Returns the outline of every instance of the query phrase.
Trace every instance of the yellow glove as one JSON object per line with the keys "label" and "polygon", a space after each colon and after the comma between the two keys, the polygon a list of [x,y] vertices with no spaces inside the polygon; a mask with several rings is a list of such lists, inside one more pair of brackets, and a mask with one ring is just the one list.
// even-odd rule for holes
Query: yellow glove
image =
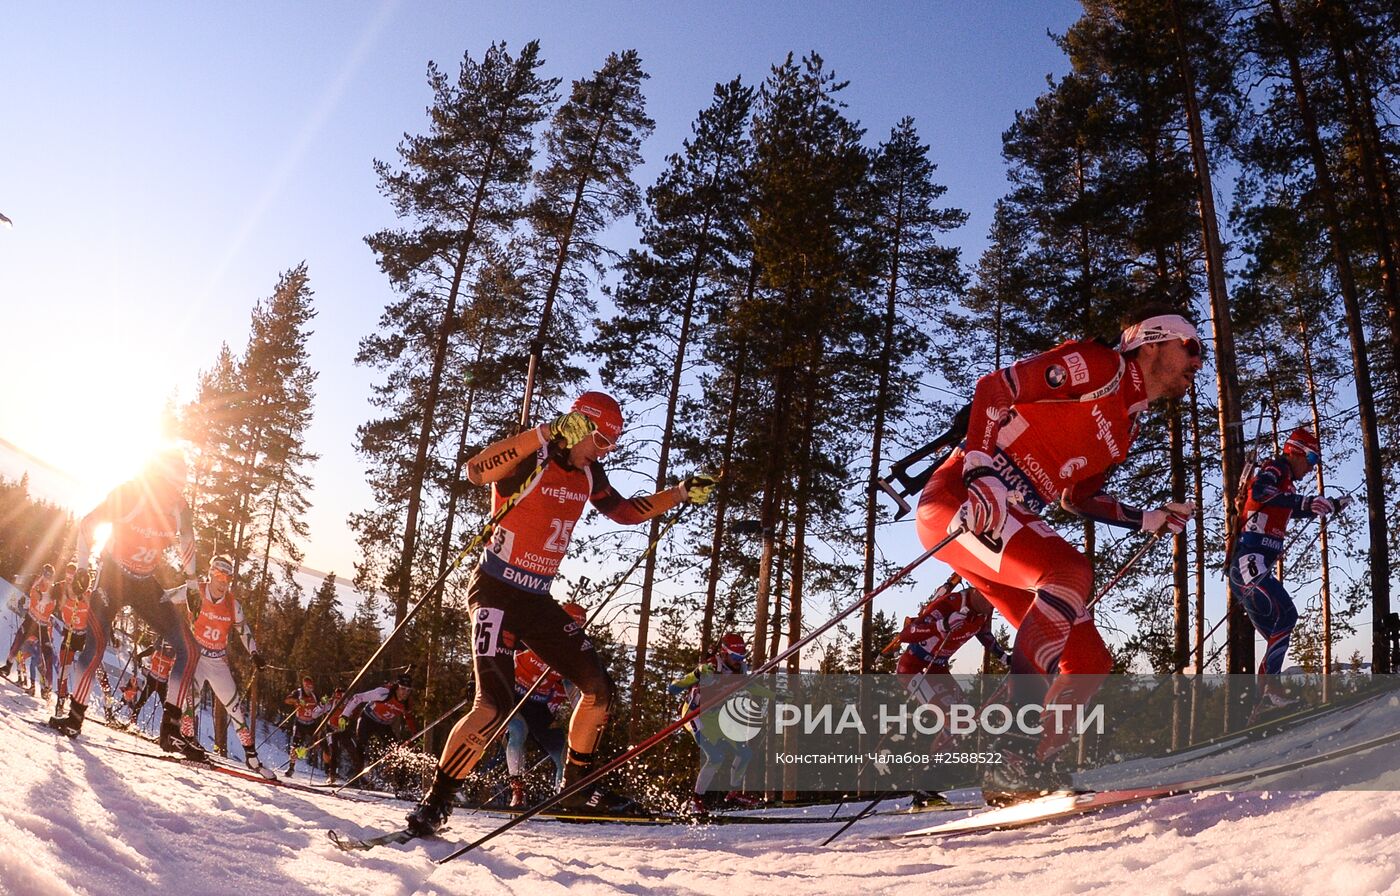
{"label": "yellow glove", "polygon": [[678,486],[682,493],[683,500],[696,504],[706,504],[710,498],[719,481],[719,476],[703,473],[695,473],[690,475]]}
{"label": "yellow glove", "polygon": [[558,417],[550,424],[549,431],[550,439],[561,441],[566,449],[570,449],[590,436],[596,428],[595,424],[583,414],[576,411],[572,411]]}

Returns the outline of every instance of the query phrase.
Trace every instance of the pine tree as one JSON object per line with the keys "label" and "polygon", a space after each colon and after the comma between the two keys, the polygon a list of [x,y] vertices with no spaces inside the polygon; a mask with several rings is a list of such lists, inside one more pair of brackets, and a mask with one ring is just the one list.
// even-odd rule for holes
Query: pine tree
{"label": "pine tree", "polygon": [[1338,184],[1326,146],[1321,122],[1314,104],[1314,92],[1305,76],[1302,46],[1289,16],[1279,0],[1269,0],[1268,7],[1252,19],[1254,46],[1260,65],[1282,67],[1288,87],[1277,92],[1269,109],[1274,129],[1293,133],[1305,148],[1316,192],[1316,211],[1325,225],[1336,284],[1341,296],[1352,355],[1352,370],[1358,405],[1366,480],[1365,501],[1369,514],[1370,579],[1373,617],[1373,653],[1376,672],[1389,672],[1389,648],[1384,642],[1384,620],[1390,606],[1389,528],[1375,389],[1372,384],[1371,352],[1368,348],[1352,246],[1356,243],[1342,214]]}
{"label": "pine tree", "polygon": [[262,450],[243,455],[253,461],[260,483],[246,506],[250,518],[241,541],[235,536],[234,555],[241,558],[260,545],[261,549],[255,576],[248,576],[256,589],[249,616],[255,631],[271,584],[269,569],[275,551],[283,588],[300,592],[292,577],[303,556],[300,544],[309,534],[305,520],[311,486],[308,468],[320,457],[306,449],[306,436],[313,418],[314,385],[318,374],[311,369],[307,342],[311,334],[310,325],[315,316],[306,265],[302,264],[282,275],[271,297],[253,310],[249,343],[240,371],[246,397],[256,412],[252,439]]}
{"label": "pine tree", "polygon": [[[715,87],[713,103],[699,115],[682,152],[668,157],[666,170],[647,193],[647,214],[642,217],[644,251],[631,253],[622,266],[625,280],[613,296],[618,315],[599,327],[597,346],[604,354],[603,385],[621,392],[633,405],[665,402],[653,483],[658,492],[670,482],[672,447],[687,435],[677,432],[684,373],[692,361],[689,354],[703,319],[712,318],[717,292],[734,279],[744,240],[743,222],[748,206],[746,167],[749,150],[746,126],[754,91],[736,80]],[[632,673],[632,740],[639,734],[641,690],[652,686],[646,675],[650,619],[658,553],[653,550],[644,562],[636,653]],[[649,524],[649,543],[660,537],[661,519]]]}
{"label": "pine tree", "polygon": [[328,685],[342,668],[339,647],[345,622],[337,606],[338,597],[334,572],[330,572],[323,580],[309,604],[288,655],[286,664],[297,676],[310,675],[322,687],[329,691]]}
{"label": "pine tree", "polygon": [[[520,421],[521,428],[528,425],[542,357],[548,353],[569,356],[578,344],[581,319],[594,310],[586,291],[585,266],[597,266],[605,251],[597,239],[602,230],[619,217],[638,211],[641,195],[630,174],[641,163],[640,146],[655,126],[647,116],[640,83],[647,78],[635,49],[609,55],[601,67],[588,78],[573,82],[569,97],[557,110],[545,135],[547,163],[535,176],[536,195],[531,205],[532,249],[536,282],[541,304],[527,372]],[[541,385],[553,395],[569,384],[557,381]]]}
{"label": "pine tree", "polygon": [[[754,120],[754,209],[751,220],[757,286],[753,300],[737,305],[730,323],[742,334],[730,338],[753,351],[750,370],[762,405],[745,414],[742,444],[762,461],[760,521],[763,542],[758,575],[754,637],[754,663],[761,664],[769,653],[770,602],[776,594],[783,556],[790,557],[789,638],[801,630],[809,526],[842,517],[845,470],[842,461],[850,447],[842,441],[853,436],[858,407],[839,398],[863,389],[856,344],[870,320],[853,296],[870,285],[874,270],[859,251],[860,202],[870,160],[860,142],[863,131],[843,114],[839,94],[844,87],[813,53],[799,63],[790,56],[774,69],[761,87]],[[790,544],[782,531],[788,506],[793,507]],[[801,658],[795,653],[789,661],[795,669]]]}
{"label": "pine tree", "polygon": [[[398,148],[400,167],[376,161],[381,188],[405,226],[376,232],[365,239],[400,298],[386,307],[377,332],[362,339],[356,362],[387,372],[385,381],[375,386],[374,405],[386,415],[359,427],[356,448],[371,461],[371,483],[376,493],[377,511],[352,517],[368,567],[383,575],[370,587],[387,586],[393,591],[396,622],[407,615],[427,483],[442,472],[432,450],[449,428],[441,406],[448,369],[451,341],[459,329],[460,301],[487,238],[511,230],[520,216],[523,192],[531,173],[534,128],[547,115],[557,81],[539,78],[539,44],[532,41],[513,59],[503,44],[492,44],[479,63],[466,53],[455,80],[430,63],[427,77],[434,96],[426,135],[405,137]],[[369,557],[384,550],[394,528],[401,534],[396,558],[387,564]]]}
{"label": "pine tree", "polygon": [[[876,568],[875,543],[879,493],[877,483],[889,430],[895,430],[914,406],[912,399],[931,351],[927,333],[938,309],[962,291],[965,279],[958,267],[958,252],[941,244],[942,235],[966,222],[965,212],[938,206],[947,188],[933,181],[936,167],[928,157],[929,147],[921,142],[912,119],[903,118],[875,153],[870,174],[870,230],[868,251],[878,267],[882,300],[873,312],[880,324],[869,353],[876,359],[869,474],[865,497],[864,570],[863,592],[874,589]],[[860,671],[871,670],[878,640],[870,603],[862,611]]]}

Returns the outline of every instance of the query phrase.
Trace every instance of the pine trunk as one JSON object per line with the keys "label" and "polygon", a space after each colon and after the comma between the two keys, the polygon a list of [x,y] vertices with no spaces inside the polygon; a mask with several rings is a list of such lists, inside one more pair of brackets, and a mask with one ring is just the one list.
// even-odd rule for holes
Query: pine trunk
{"label": "pine trunk", "polygon": [[[1184,530],[1172,537],[1173,616],[1174,620],[1173,632],[1172,673],[1180,674],[1189,661],[1190,649],[1189,562],[1187,537]],[[1168,415],[1170,464],[1170,483],[1172,502],[1186,502],[1186,473],[1184,455],[1184,436],[1179,403],[1174,401]]]}
{"label": "pine trunk", "polygon": [[403,542],[398,568],[398,579],[395,595],[395,625],[400,624],[406,616],[413,587],[412,569],[418,534],[418,523],[428,467],[428,457],[450,340],[456,324],[456,305],[468,257],[466,239],[458,253],[445,307],[437,331],[427,393],[421,409],[421,419],[410,476]]}
{"label": "pine trunk", "polygon": [[[655,478],[655,492],[664,489],[669,474],[669,461],[676,420],[676,415],[689,339],[703,253],[697,252],[691,270],[667,396],[667,405]],[[639,729],[644,693],[648,686],[646,678],[649,626],[658,552],[653,549],[645,559],[631,694],[631,710],[629,722],[629,743],[638,743],[641,733]],[[648,530],[648,547],[660,537],[661,518],[652,518]]]}
{"label": "pine trunk", "polygon": [[[793,367],[786,360],[776,376],[773,405],[770,410],[770,430],[761,517],[763,544],[758,573],[753,644],[755,667],[762,665],[768,657],[766,645],[770,618],[769,604],[773,591],[775,549],[774,541],[782,505],[781,492],[790,451],[788,425],[791,416]],[[786,311],[791,314],[794,304],[790,296]]]}
{"label": "pine trunk", "polygon": [[[1324,700],[1329,696],[1327,692],[1332,669],[1331,588],[1328,519],[1324,516],[1319,518],[1319,542],[1321,574],[1320,596],[1322,620],[1322,649]],[[1299,315],[1299,332],[1307,391],[1314,433],[1322,440],[1325,431],[1324,420],[1320,406],[1312,353],[1309,320],[1306,315]],[[1319,463],[1316,470],[1317,494],[1325,494],[1324,464]]]}
{"label": "pine trunk", "polygon": [[[429,642],[424,662],[423,685],[423,705],[431,705],[435,676],[440,663],[439,653],[442,641],[442,603],[446,585],[446,575],[449,564],[455,557],[453,542],[459,495],[459,486],[463,481],[462,473],[469,458],[469,441],[470,423],[473,413],[476,387],[474,383],[468,387],[453,467],[449,479],[449,493],[443,532],[440,542],[436,589],[428,596],[432,601],[433,614],[429,624]],[[485,333],[478,347],[477,363],[480,363],[485,352]]]}
{"label": "pine trunk", "polygon": [[[1219,426],[1222,448],[1223,503],[1226,522],[1226,544],[1232,543],[1238,531],[1239,521],[1235,502],[1244,454],[1239,426],[1240,412],[1237,362],[1221,244],[1214,201],[1210,167],[1197,95],[1195,77],[1187,49],[1179,0],[1169,0],[1178,52],[1178,64],[1198,194],[1198,203],[1207,268],[1217,374]],[[1227,659],[1228,671],[1248,674],[1254,670],[1254,630],[1243,610],[1231,596],[1229,603],[1228,637],[1230,646]]]}
{"label": "pine trunk", "polygon": [[593,168],[607,121],[608,106],[599,118],[593,134],[583,174],[576,185],[569,212],[562,225],[556,249],[554,263],[544,297],[544,303],[536,336],[531,344],[526,376],[525,390],[519,424],[522,430],[530,425],[532,400],[539,364],[547,337],[553,309],[569,255],[572,239],[588,186],[592,179]]}
{"label": "pine trunk", "polygon": [[1356,387],[1365,471],[1367,508],[1369,519],[1370,578],[1372,593],[1372,651],[1373,673],[1390,673],[1390,650],[1385,635],[1390,603],[1389,587],[1388,525],[1380,443],[1363,319],[1345,231],[1342,222],[1335,188],[1288,23],[1279,0],[1268,0],[1280,30],[1305,139],[1311,155],[1317,181],[1318,196],[1329,236],[1338,285],[1342,295],[1351,348],[1353,372]]}
{"label": "pine trunk", "polygon": [[[880,491],[877,483],[881,466],[887,411],[890,400],[891,369],[893,364],[894,332],[897,313],[897,298],[901,259],[900,252],[901,222],[897,217],[893,230],[894,240],[891,249],[891,268],[886,286],[885,313],[874,410],[874,422],[870,455],[869,477],[865,495],[865,523],[863,565],[863,593],[870,593],[875,588],[877,501]],[[863,675],[871,671],[874,652],[873,637],[873,601],[863,605],[861,616],[860,671]]]}
{"label": "pine trunk", "polygon": [[1193,383],[1190,396],[1193,460],[1192,464],[1193,498],[1198,510],[1193,519],[1195,547],[1195,604],[1194,608],[1195,626],[1194,649],[1192,659],[1196,675],[1204,674],[1205,603],[1206,571],[1205,520],[1202,510],[1204,499],[1204,465],[1202,461],[1202,447],[1204,443],[1200,420],[1198,391]]}
{"label": "pine trunk", "polygon": [[[719,489],[716,501],[716,520],[711,542],[711,550],[707,581],[705,609],[702,624],[699,661],[703,660],[713,645],[715,608],[721,568],[721,553],[729,503],[729,489]],[[748,352],[747,342],[741,342],[736,348],[731,375],[731,384],[726,423],[726,429],[721,456],[721,470],[730,468],[734,456],[741,397]],[[743,301],[747,305],[752,303],[757,282],[757,266],[751,263]]]}

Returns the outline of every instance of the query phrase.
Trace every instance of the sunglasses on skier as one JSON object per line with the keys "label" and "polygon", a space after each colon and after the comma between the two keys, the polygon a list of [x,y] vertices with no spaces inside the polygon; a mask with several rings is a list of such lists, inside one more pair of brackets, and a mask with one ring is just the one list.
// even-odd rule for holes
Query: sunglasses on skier
{"label": "sunglasses on skier", "polygon": [[1203,356],[1203,347],[1199,339],[1192,338],[1182,340],[1183,346],[1188,356],[1194,358]]}
{"label": "sunglasses on skier", "polygon": [[1316,452],[1308,449],[1304,454],[1307,463],[1311,466],[1316,466],[1320,460],[1320,455]]}
{"label": "sunglasses on skier", "polygon": [[615,446],[615,442],[610,439],[598,430],[594,430],[591,435],[594,443],[600,452],[604,452],[612,450]]}

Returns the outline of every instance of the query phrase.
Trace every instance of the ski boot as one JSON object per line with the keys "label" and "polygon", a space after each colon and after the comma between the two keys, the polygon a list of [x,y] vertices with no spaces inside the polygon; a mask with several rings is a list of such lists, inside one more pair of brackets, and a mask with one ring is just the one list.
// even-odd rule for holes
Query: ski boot
{"label": "ski boot", "polygon": [[985,802],[991,806],[1006,806],[1034,799],[1053,793],[1072,790],[1072,779],[1068,773],[1056,767],[1053,762],[1036,758],[1036,742],[1030,738],[1013,738],[1009,735],[1003,738],[1007,745],[1001,750],[1004,761],[1000,764],[989,766],[983,776],[982,789]]}
{"label": "ski boot", "polygon": [[13,665],[13,661],[6,661],[0,668],[0,676],[8,678],[12,670]]}
{"label": "ski boot", "polygon": [[520,808],[526,806],[526,795],[523,780],[520,775],[512,775],[509,781],[510,793],[509,808]]}
{"label": "ski boot", "polygon": [[183,754],[184,758],[197,761],[205,761],[206,753],[194,738],[193,719],[184,715],[179,709],[170,704],[165,704],[160,727],[159,746],[163,751]]}
{"label": "ski boot", "polygon": [[245,766],[252,771],[260,775],[267,780],[274,781],[278,780],[276,773],[270,768],[261,763],[260,759],[254,751],[249,750],[245,752]]}
{"label": "ski boot", "polygon": [[[593,786],[579,791],[558,802],[560,810],[581,813],[594,812],[604,814],[623,814],[636,809],[636,803],[632,800],[599,786]],[[588,775],[591,765],[591,756],[581,756],[570,748],[566,762],[562,789],[567,790]]]}
{"label": "ski boot", "polygon": [[912,793],[910,808],[916,810],[945,808],[952,805],[939,791],[929,791],[917,790]]}
{"label": "ski boot", "polygon": [[461,781],[446,775],[440,768],[435,771],[432,785],[417,807],[407,817],[407,830],[416,837],[424,837],[434,835],[444,827],[454,808],[453,797]]}
{"label": "ski boot", "polygon": [[1266,721],[1277,715],[1281,715],[1299,705],[1302,700],[1291,695],[1275,681],[1271,679],[1264,682],[1258,699],[1246,723],[1247,727]]}
{"label": "ski boot", "polygon": [[689,816],[696,819],[703,819],[708,817],[708,807],[704,795],[699,793],[692,793],[689,798],[688,802],[682,805],[680,809],[681,814]]}
{"label": "ski boot", "polygon": [[55,715],[48,720],[48,726],[65,734],[71,739],[79,735],[85,716],[86,708],[83,704],[72,703],[66,716]]}
{"label": "ski boot", "polygon": [[725,796],[723,801],[725,806],[729,808],[742,809],[752,809],[757,807],[762,804],[762,799],[749,794],[741,790],[736,789],[728,792]]}

